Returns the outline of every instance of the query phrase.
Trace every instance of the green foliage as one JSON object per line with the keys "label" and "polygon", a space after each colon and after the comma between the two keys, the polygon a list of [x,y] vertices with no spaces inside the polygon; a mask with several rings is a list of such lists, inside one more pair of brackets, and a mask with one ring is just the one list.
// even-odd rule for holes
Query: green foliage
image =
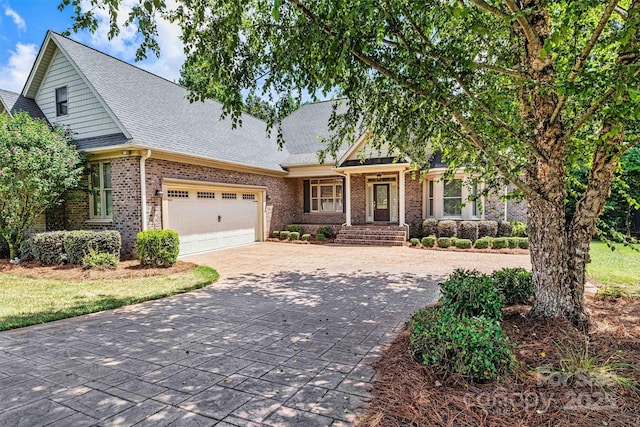
{"label": "green foliage", "polygon": [[295,231],[291,231],[293,232],[289,232],[289,240],[299,240],[300,238],[300,233]]}
{"label": "green foliage", "polygon": [[332,227],[328,225],[324,225],[326,226],[319,226],[316,231],[316,235],[319,234],[323,234],[325,238],[326,237],[329,238],[334,236],[334,232]]}
{"label": "green foliage", "polygon": [[422,228],[423,232],[423,236],[436,236],[438,231],[438,220],[433,218],[428,218],[423,221]]}
{"label": "green foliage", "polygon": [[487,276],[475,270],[456,269],[449,277],[446,281],[440,284],[441,300],[444,311],[451,312],[453,316],[462,317],[469,317],[482,316],[486,318],[498,320],[502,320],[502,306],[503,302],[502,297],[494,285],[494,282]]}
{"label": "green foliage", "polygon": [[311,235],[309,234],[304,234],[301,236],[301,240],[304,241],[309,241],[311,239]]}
{"label": "green foliage", "polygon": [[596,291],[594,295],[594,299],[600,301],[605,301],[614,302],[623,297],[629,296],[624,290],[618,286],[604,286]]}
{"label": "green foliage", "polygon": [[410,245],[413,246],[417,246],[420,242],[421,241],[417,238],[411,238],[410,241]]}
{"label": "green foliage", "polygon": [[35,259],[34,251],[33,246],[33,239],[30,237],[24,239],[21,243],[19,249],[19,255],[20,259],[26,261]]}
{"label": "green foliage", "polygon": [[521,237],[517,239],[518,245],[518,247],[522,249],[529,249],[529,241],[527,237]]}
{"label": "green foliage", "polygon": [[504,268],[493,272],[491,278],[495,287],[502,295],[506,305],[521,304],[531,304],[533,300],[535,292],[535,287],[533,283],[532,273],[522,268]]}
{"label": "green foliage", "polygon": [[111,253],[105,253],[97,252],[92,250],[82,257],[81,263],[82,267],[86,269],[94,269],[99,268],[112,270],[115,269],[118,263],[118,257],[117,257]]}
{"label": "green foliage", "polygon": [[280,231],[278,230],[274,230],[272,233],[272,237],[277,238],[279,237],[280,233]]}
{"label": "green foliage", "polygon": [[483,237],[496,237],[498,230],[498,223],[495,221],[481,220],[483,221],[478,221],[478,236]]}
{"label": "green foliage", "polygon": [[437,241],[437,239],[435,235],[428,235],[430,236],[423,237],[421,241],[422,246],[430,248],[434,247]]}
{"label": "green foliage", "polygon": [[508,238],[504,237],[499,237],[501,238],[496,238],[492,241],[491,245],[493,249],[499,249],[508,248],[509,246],[509,242]]}
{"label": "green foliage", "polygon": [[66,232],[64,238],[64,250],[66,254],[68,262],[72,264],[82,264],[85,255],[94,252],[102,254],[110,254],[119,260],[121,245],[121,237],[119,232],[114,230],[108,231],[100,231],[79,230],[75,231]]}
{"label": "green foliage", "polygon": [[458,227],[457,234],[457,238],[468,239],[474,242],[478,237],[478,221],[461,221]]}
{"label": "green foliage", "polygon": [[37,233],[30,238],[31,243],[30,246],[34,259],[44,265],[56,265],[64,262],[65,258],[64,239],[67,232],[61,231],[52,231],[54,232]]}
{"label": "green foliage", "polygon": [[527,237],[526,223],[519,221],[512,220],[508,222],[511,224],[512,228],[512,236],[517,237]]}
{"label": "green foliage", "polygon": [[512,228],[511,223],[503,221],[499,221],[498,224],[497,237],[511,237],[512,235]]}
{"label": "green foliage", "polygon": [[472,241],[468,239],[456,239],[455,242],[455,246],[456,248],[465,249],[471,248],[473,245]]}
{"label": "green foliage", "polygon": [[16,257],[22,241],[38,216],[44,214],[45,210],[60,204],[66,191],[79,185],[83,173],[82,161],[68,134],[61,128],[51,129],[45,121],[33,119],[27,113],[19,113],[11,117],[7,114],[0,114],[0,233],[8,243],[11,258]]}
{"label": "green foliage", "polygon": [[518,248],[519,242],[519,238],[514,237],[511,237],[507,238],[508,243],[508,247],[513,249],[514,248]]}
{"label": "green foliage", "polygon": [[456,237],[457,222],[452,220],[443,220],[439,221],[437,227],[438,237]]}
{"label": "green foliage", "polygon": [[438,247],[443,248],[447,248],[451,246],[451,239],[447,237],[441,237],[437,239],[437,243]]}
{"label": "green foliage", "polygon": [[9,247],[5,239],[0,234],[0,259],[9,257]]}
{"label": "green foliage", "polygon": [[289,240],[290,236],[290,232],[288,231],[281,231],[279,234],[280,241],[281,240]]}
{"label": "green foliage", "polygon": [[286,227],[286,231],[292,232],[296,232],[300,235],[304,234],[303,226],[299,225],[291,224],[293,225],[289,225]]}
{"label": "green foliage", "polygon": [[489,239],[485,238],[479,238],[475,243],[475,248],[480,249],[485,249],[489,247],[490,243],[491,243]]}
{"label": "green foliage", "polygon": [[169,230],[147,230],[138,232],[136,242],[136,250],[138,258],[142,266],[164,267],[168,267],[173,265],[177,262],[177,258],[179,253],[179,236],[175,231]]}
{"label": "green foliage", "polygon": [[316,236],[316,240],[319,241],[325,241],[326,239],[325,235],[321,233],[317,233]]}

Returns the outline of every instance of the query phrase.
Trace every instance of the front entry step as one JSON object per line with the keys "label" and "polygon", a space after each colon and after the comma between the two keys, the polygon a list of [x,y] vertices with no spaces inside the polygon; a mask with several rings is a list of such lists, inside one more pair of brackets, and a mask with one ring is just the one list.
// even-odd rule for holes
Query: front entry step
{"label": "front entry step", "polygon": [[405,227],[397,226],[372,226],[343,226],[336,237],[334,244],[351,245],[384,246],[402,246],[406,240],[407,236],[407,232]]}

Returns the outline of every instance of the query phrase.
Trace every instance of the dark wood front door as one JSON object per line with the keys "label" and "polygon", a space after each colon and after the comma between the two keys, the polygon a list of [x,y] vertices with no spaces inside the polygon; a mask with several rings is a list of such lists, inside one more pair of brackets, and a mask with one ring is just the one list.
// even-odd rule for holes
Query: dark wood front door
{"label": "dark wood front door", "polygon": [[390,221],[389,193],[389,184],[374,184],[374,221]]}

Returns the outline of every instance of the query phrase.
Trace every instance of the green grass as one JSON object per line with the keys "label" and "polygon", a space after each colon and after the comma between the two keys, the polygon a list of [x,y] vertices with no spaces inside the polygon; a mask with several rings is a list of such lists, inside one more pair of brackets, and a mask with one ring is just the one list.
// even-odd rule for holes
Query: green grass
{"label": "green grass", "polygon": [[0,330],[5,330],[62,319],[119,307],[126,305],[160,298],[201,288],[215,282],[219,277],[217,272],[209,267],[199,266],[190,271],[167,276],[147,277],[132,279],[90,280],[68,280],[35,279],[15,276],[7,274],[0,274]]}
{"label": "green grass", "polygon": [[619,244],[614,245],[615,249],[613,252],[604,242],[592,241],[590,251],[591,263],[587,265],[587,275],[590,280],[606,288],[619,288],[627,295],[636,297],[640,297],[640,252]]}

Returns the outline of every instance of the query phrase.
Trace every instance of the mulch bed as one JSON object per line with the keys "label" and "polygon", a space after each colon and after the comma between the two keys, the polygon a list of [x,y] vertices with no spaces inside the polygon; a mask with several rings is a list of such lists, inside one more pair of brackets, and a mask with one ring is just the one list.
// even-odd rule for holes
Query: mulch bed
{"label": "mulch bed", "polygon": [[6,258],[0,261],[0,272],[17,276],[41,279],[72,280],[126,279],[160,276],[164,276],[189,271],[197,266],[193,263],[178,261],[174,266],[166,268],[159,268],[141,267],[138,260],[130,260],[120,261],[115,270],[94,269],[88,270],[83,269],[82,266],[66,264],[54,266],[43,266],[35,261],[22,261],[18,264],[11,264]]}
{"label": "mulch bed", "polygon": [[[443,378],[418,362],[411,352],[408,331],[404,330],[388,348],[380,361],[375,364],[376,379],[366,414],[360,421],[361,426],[559,426],[640,426],[640,395],[631,390],[612,386],[604,388],[582,378],[568,380],[562,376],[535,371],[539,367],[554,367],[558,370],[561,356],[571,349],[584,349],[585,337],[567,322],[557,320],[545,321],[526,318],[528,307],[511,307],[505,311],[503,329],[517,345],[515,351],[519,366],[515,375],[501,383],[470,384],[460,377]],[[623,374],[629,378],[640,381],[640,300],[596,301],[587,296],[587,307],[591,314],[588,355],[604,362],[611,357],[613,361],[629,364]]]}

